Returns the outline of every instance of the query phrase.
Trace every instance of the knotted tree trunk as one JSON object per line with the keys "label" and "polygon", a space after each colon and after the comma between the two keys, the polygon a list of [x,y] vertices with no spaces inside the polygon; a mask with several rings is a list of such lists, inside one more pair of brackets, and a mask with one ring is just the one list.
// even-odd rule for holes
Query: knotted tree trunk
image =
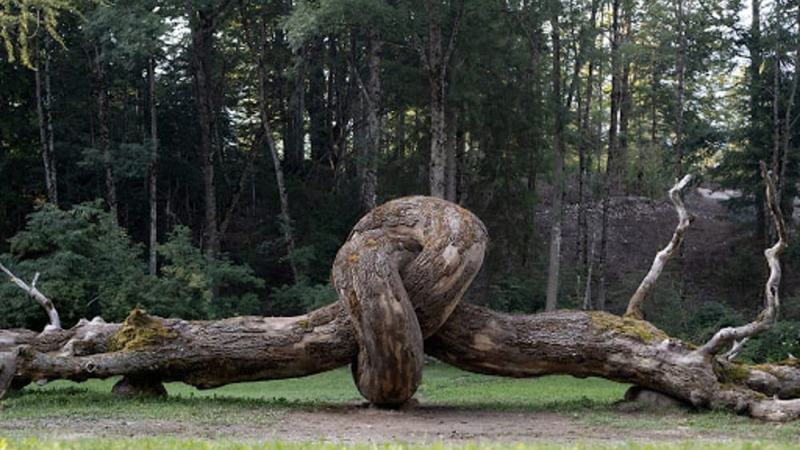
{"label": "knotted tree trunk", "polygon": [[83,321],[68,331],[51,325],[43,334],[27,330],[0,330],[0,394],[34,381],[64,379],[77,381],[124,375],[115,392],[163,394],[160,382],[179,381],[204,389],[229,383],[304,376],[351,364],[356,385],[367,400],[380,405],[398,406],[411,398],[419,385],[423,367],[423,352],[468,371],[513,377],[533,377],[552,374],[602,377],[658,391],[699,408],[726,409],[769,420],[791,420],[800,416],[800,365],[794,360],[779,364],[750,366],[731,361],[750,337],[769,327],[777,317],[780,268],[777,258],[786,246],[785,228],[776,203],[772,181],[765,173],[767,192],[780,241],[765,252],[772,273],[765,289],[769,305],[756,321],[741,327],[723,329],[700,348],[668,336],[641,318],[641,306],[659,273],[685,232],[688,218],[679,193],[690,181],[685,179],[670,192],[681,219],[675,237],[659,256],[624,318],[603,312],[559,311],[530,315],[510,315],[459,302],[481,265],[488,237],[484,225],[470,212],[444,200],[426,197],[411,197],[394,200],[371,211],[356,226],[337,256],[331,275],[340,301],[305,315],[286,318],[242,317],[213,321],[188,321],[152,317],[137,309],[121,324],[108,324],[99,319]]}

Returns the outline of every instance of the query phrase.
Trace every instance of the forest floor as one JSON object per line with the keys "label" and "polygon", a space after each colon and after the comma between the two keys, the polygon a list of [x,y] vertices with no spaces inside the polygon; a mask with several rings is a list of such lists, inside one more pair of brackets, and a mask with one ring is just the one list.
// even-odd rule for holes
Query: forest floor
{"label": "forest floor", "polygon": [[342,369],[302,379],[240,384],[202,392],[181,384],[170,384],[168,399],[118,399],[109,394],[113,381],[92,381],[79,385],[63,382],[28,388],[4,401],[0,415],[0,449],[25,448],[110,448],[195,448],[192,443],[201,442],[200,448],[211,448],[228,443],[285,447],[333,444],[381,446],[402,443],[425,446],[466,447],[474,445],[504,447],[519,443],[521,448],[641,448],[758,448],[796,448],[800,443],[800,424],[769,424],[723,413],[639,409],[620,402],[627,386],[600,379],[579,379],[558,376],[527,380],[513,380],[466,373],[437,363],[426,367],[425,378],[417,397],[419,405],[398,412],[365,407],[353,385],[348,370]]}

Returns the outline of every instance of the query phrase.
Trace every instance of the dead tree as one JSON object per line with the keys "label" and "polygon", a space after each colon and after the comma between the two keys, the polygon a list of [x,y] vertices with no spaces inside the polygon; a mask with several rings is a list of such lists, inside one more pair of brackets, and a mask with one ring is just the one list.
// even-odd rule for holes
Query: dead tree
{"label": "dead tree", "polygon": [[[204,389],[236,382],[305,376],[353,363],[354,380],[362,394],[374,404],[396,406],[410,399],[420,382],[424,352],[464,370],[511,377],[534,377],[553,374],[603,377],[663,393],[698,408],[729,410],[767,420],[782,421],[800,418],[800,365],[795,359],[776,364],[747,365],[731,361],[746,340],[769,328],[777,319],[781,271],[778,258],[786,246],[786,229],[776,199],[774,181],[762,164],[767,196],[779,241],[764,252],[771,272],[764,291],[769,304],[753,323],[722,329],[700,347],[672,338],[634,314],[622,317],[599,311],[558,311],[529,315],[510,315],[459,302],[481,265],[488,237],[482,222],[467,210],[439,198],[409,197],[392,201],[372,210],[356,226],[336,257],[332,276],[340,301],[302,316],[281,318],[239,317],[215,321],[188,321],[153,317],[135,309],[123,324],[108,324],[99,319],[83,321],[69,330],[51,328],[42,333],[26,330],[0,330],[0,393],[35,381],[65,379],[77,381],[124,375],[115,391],[162,393],[161,382],[179,381]],[[632,301],[641,303],[654,283],[643,283]],[[663,250],[653,268],[667,262]],[[676,236],[686,221],[680,220]],[[672,192],[679,192],[685,178]]]}

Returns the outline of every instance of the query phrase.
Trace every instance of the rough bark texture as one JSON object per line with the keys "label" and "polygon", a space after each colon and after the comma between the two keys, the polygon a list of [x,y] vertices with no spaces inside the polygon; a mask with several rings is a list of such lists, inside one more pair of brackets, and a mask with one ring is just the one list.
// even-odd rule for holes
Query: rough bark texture
{"label": "rough bark texture", "polygon": [[[597,376],[637,385],[673,397],[698,408],[726,409],[769,420],[788,420],[800,417],[800,367],[796,360],[774,365],[747,366],[715,356],[724,345],[713,344],[713,352],[673,339],[647,322],[601,312],[558,311],[532,315],[510,315],[459,302],[480,267],[488,237],[481,221],[464,209],[444,200],[427,197],[408,197],[389,202],[371,211],[358,223],[337,256],[332,276],[340,301],[302,316],[285,318],[240,317],[216,321],[189,321],[152,317],[137,309],[121,324],[107,324],[101,320],[83,321],[70,330],[51,330],[41,333],[25,330],[0,330],[0,393],[38,380],[103,378],[118,375],[126,376],[117,391],[159,394],[158,382],[178,380],[203,389],[235,382],[304,376],[352,363],[354,378],[362,394],[375,404],[399,406],[413,395],[421,376],[423,351],[445,362],[470,371],[514,377],[568,374],[580,377]],[[777,306],[777,283],[781,279],[776,259],[785,244],[782,240],[766,254],[773,274],[766,288]],[[750,324],[732,331],[720,330],[726,345],[762,326]],[[753,323],[771,323],[774,316],[769,310]],[[774,206],[774,186],[768,187],[768,196]],[[781,213],[771,210],[777,222]]]}

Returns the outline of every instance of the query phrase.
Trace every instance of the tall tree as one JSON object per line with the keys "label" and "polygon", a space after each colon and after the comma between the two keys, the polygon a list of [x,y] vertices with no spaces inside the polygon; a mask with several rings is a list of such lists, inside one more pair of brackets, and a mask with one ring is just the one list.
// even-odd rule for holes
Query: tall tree
{"label": "tall tree", "polygon": [[[58,193],[58,183],[52,112],[52,104],[53,98],[51,84],[51,38],[44,37],[44,49],[36,51],[35,58],[36,66],[34,70],[36,106],[42,159],[44,168],[46,190],[49,202],[55,205],[59,204]],[[43,59],[44,64],[40,63]]]}
{"label": "tall tree", "polygon": [[149,230],[148,263],[149,273],[154,276],[157,274],[157,248],[158,240],[157,236],[158,224],[158,122],[156,98],[157,100],[156,89],[155,57],[150,57],[148,63],[147,75],[148,83],[148,98],[150,122],[150,143],[151,149],[148,170],[149,202]]}
{"label": "tall tree", "polygon": [[565,118],[562,96],[561,55],[561,28],[559,16],[561,12],[560,2],[553,2],[550,21],[551,27],[552,53],[552,70],[551,74],[552,82],[551,102],[554,113],[553,147],[554,157],[553,190],[551,213],[551,225],[546,298],[546,311],[554,311],[557,306],[559,286],[562,231],[562,212],[564,176],[564,149],[563,149]]}
{"label": "tall tree", "polygon": [[219,106],[215,100],[215,35],[224,19],[232,0],[226,0],[213,6],[202,5],[193,0],[186,0],[185,6],[189,21],[191,44],[190,53],[192,74],[194,82],[196,112],[200,138],[199,143],[199,156],[202,170],[204,206],[204,231],[206,252],[211,258],[219,255],[221,248],[221,240],[219,226],[215,172],[215,162],[218,143],[215,139],[218,133],[216,116]]}
{"label": "tall tree", "polygon": [[[430,194],[436,197],[445,198],[447,181],[446,175],[447,165],[447,136],[446,113],[449,67],[456,45],[464,11],[464,0],[454,0],[440,5],[432,0],[424,0],[424,8],[427,19],[427,32],[424,40],[415,34],[415,43],[428,79],[430,98],[430,157],[429,172]],[[446,25],[450,26],[449,38],[444,29]]]}

